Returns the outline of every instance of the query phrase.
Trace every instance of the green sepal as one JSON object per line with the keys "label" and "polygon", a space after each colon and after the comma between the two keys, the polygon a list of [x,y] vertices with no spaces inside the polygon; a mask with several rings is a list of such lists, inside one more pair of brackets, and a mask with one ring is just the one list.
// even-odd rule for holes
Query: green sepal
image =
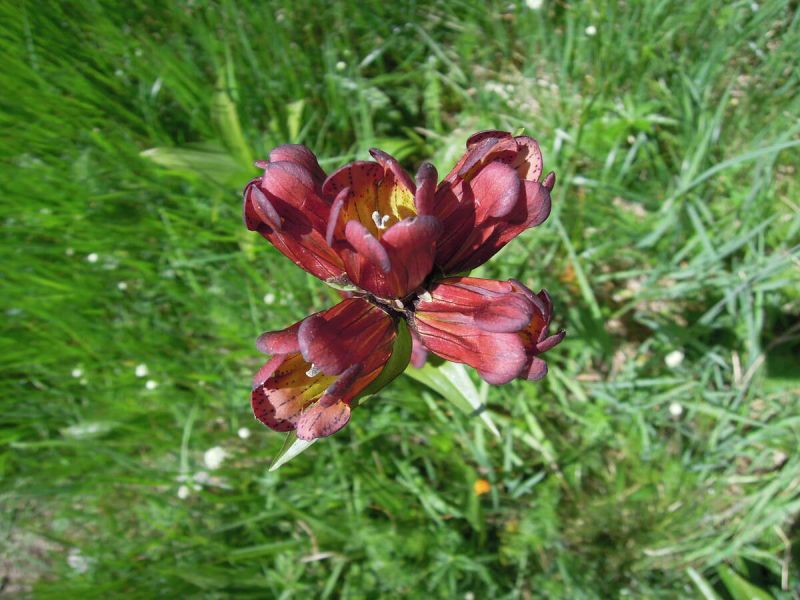
{"label": "green sepal", "polygon": [[273,459],[268,470],[271,472],[276,470],[289,461],[303,452],[320,438],[309,441],[300,440],[297,436],[295,431],[290,431],[285,439],[284,443],[278,453]]}
{"label": "green sepal", "polygon": [[371,383],[351,401],[351,406],[356,407],[378,392],[405,371],[410,361],[412,349],[412,339],[406,323],[403,319],[397,320],[397,331],[392,353],[384,368],[375,380]]}

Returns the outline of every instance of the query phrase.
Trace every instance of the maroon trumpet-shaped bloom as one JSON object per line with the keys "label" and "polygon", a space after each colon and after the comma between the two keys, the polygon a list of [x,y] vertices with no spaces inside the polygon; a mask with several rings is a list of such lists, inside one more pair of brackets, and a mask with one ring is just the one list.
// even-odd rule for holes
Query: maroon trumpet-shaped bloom
{"label": "maroon trumpet-shaped bloom", "polygon": [[284,145],[276,148],[270,153],[269,161],[259,161],[257,165],[264,168],[264,175],[250,181],[244,191],[244,220],[248,229],[257,231],[271,242],[281,252],[306,271],[325,281],[340,281],[344,276],[344,267],[340,258],[330,247],[325,238],[330,204],[322,195],[321,191],[325,176],[314,155],[309,149],[301,145]]}
{"label": "maroon trumpet-shaped bloom", "polygon": [[417,300],[412,325],[424,345],[432,352],[445,359],[467,364],[477,369],[481,377],[491,384],[504,384],[515,378],[534,380],[541,379],[547,372],[546,363],[538,356],[559,343],[565,335],[563,331],[547,336],[552,312],[552,301],[545,290],[536,294],[515,280],[504,282],[465,277],[441,280],[430,289],[430,296],[422,296]]}
{"label": "maroon trumpet-shaped bloom", "polygon": [[379,150],[371,149],[371,153],[376,162],[358,161],[341,168],[327,178],[321,189],[325,197],[333,198],[326,238],[328,243],[341,258],[350,281],[356,286],[381,298],[404,298],[418,288],[432,271],[437,239],[441,230],[439,220],[429,215],[419,215],[416,202],[417,187],[394,158]]}
{"label": "maroon trumpet-shaped bloom", "polygon": [[350,418],[352,400],[379,376],[391,356],[396,334],[393,320],[384,310],[360,298],[349,298],[330,309],[310,316],[287,329],[262,334],[257,341],[258,349],[273,356],[255,376],[251,398],[254,414],[259,421],[276,431],[296,430],[298,438],[308,440],[331,435],[346,425]]}
{"label": "maroon trumpet-shaped bloom", "polygon": [[555,182],[555,176],[552,172],[539,182],[542,171],[542,156],[537,142],[532,138],[499,131],[485,131],[474,134],[467,141],[467,151],[433,193],[429,191],[419,199],[419,213],[436,217],[442,223],[442,234],[437,241],[435,263],[443,273],[449,274],[467,271],[482,264],[525,229],[539,225],[549,216],[551,205],[550,194]]}
{"label": "maroon trumpet-shaped bloom", "polygon": [[[414,181],[389,154],[374,149],[370,152],[375,161],[355,161],[326,176],[313,153],[302,145],[283,145],[271,151],[268,161],[258,161],[264,175],[249,182],[244,191],[244,220],[248,228],[259,232],[301,268],[340,289],[346,284],[349,290],[343,301],[284,330],[266,333],[258,338],[257,347],[272,356],[254,378],[251,401],[256,418],[275,431],[295,430],[299,439],[311,440],[337,432],[349,421],[354,399],[373,393],[402,371],[409,359],[414,366],[423,367],[428,351],[453,361],[472,365],[488,383],[501,384],[516,378],[535,380],[545,376],[548,367],[539,355],[562,341],[564,332],[548,335],[553,303],[545,290],[536,294],[515,280],[504,282],[464,277],[438,278],[474,268],[486,261],[523,230],[541,224],[550,213],[550,194],[556,179],[552,173],[542,179],[542,156],[533,138],[488,130],[469,137],[466,154],[438,186],[436,168],[423,162]],[[413,345],[410,350],[401,319],[409,322]]]}

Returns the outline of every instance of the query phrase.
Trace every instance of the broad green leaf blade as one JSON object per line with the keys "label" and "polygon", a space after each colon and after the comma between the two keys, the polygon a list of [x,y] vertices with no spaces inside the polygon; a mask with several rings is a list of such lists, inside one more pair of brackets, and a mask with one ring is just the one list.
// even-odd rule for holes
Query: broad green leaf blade
{"label": "broad green leaf blade", "polygon": [[285,441],[281,449],[273,460],[269,468],[270,472],[275,471],[283,465],[300,454],[318,440],[307,441],[298,439],[295,431],[291,431],[287,436]]}
{"label": "broad green leaf blade", "polygon": [[420,369],[412,368],[406,370],[406,374],[437,392],[464,412],[471,415],[478,415],[488,428],[495,436],[500,437],[499,432],[486,408],[477,389],[467,373],[465,367],[461,364],[447,361],[437,366],[427,363]]}
{"label": "broad green leaf blade", "polygon": [[748,581],[727,565],[721,565],[717,567],[717,571],[727,590],[734,600],[772,600],[772,595]]}
{"label": "broad green leaf blade", "polygon": [[243,167],[237,160],[224,150],[206,146],[195,147],[157,147],[142,151],[140,155],[149,159],[173,173],[178,174],[187,174],[209,179],[223,185],[234,185],[239,187],[252,175],[252,171]]}

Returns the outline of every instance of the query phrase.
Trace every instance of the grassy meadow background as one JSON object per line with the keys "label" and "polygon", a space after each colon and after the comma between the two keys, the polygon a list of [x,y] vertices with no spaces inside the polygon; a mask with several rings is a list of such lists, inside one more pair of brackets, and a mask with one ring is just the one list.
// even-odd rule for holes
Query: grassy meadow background
{"label": "grassy meadow background", "polygon": [[[800,183],[800,18],[796,1],[530,1],[346,2],[232,0],[170,2],[0,2],[0,172],[1,218],[0,596],[68,597],[275,598],[797,598],[800,593]],[[554,296],[556,326],[568,329],[566,341],[548,354],[549,377],[486,390],[500,438],[409,377],[402,377],[356,413],[349,427],[274,472],[267,471],[284,438],[256,424],[249,409],[249,379],[264,359],[253,349],[256,336],[333,304],[336,295],[242,226],[240,189],[256,171],[249,163],[285,141],[309,144],[329,171],[379,145],[413,171],[427,157],[446,173],[471,133],[484,128],[523,129],[541,141],[546,167],[558,173],[552,216],[544,225],[519,237],[476,275],[521,280]],[[483,478],[492,489],[478,497],[474,485]]]}

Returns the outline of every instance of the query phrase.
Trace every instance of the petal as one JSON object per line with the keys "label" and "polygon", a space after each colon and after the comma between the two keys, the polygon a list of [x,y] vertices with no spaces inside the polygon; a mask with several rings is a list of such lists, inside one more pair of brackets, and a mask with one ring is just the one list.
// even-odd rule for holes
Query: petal
{"label": "petal", "polygon": [[475,202],[476,223],[481,223],[489,217],[503,217],[509,214],[517,205],[521,198],[522,186],[518,174],[511,166],[498,162],[492,162],[481,170],[470,183],[468,188],[472,193],[472,197],[466,200]]}
{"label": "petal", "polygon": [[414,201],[416,209],[418,214],[423,215],[433,214],[434,207],[433,205],[438,176],[436,168],[430,162],[423,162],[419,169],[416,178],[416,191]]}
{"label": "petal", "polygon": [[270,162],[291,162],[297,164],[305,169],[312,177],[317,184],[321,186],[326,176],[319,164],[316,157],[310,149],[303,145],[299,144],[284,144],[273,149],[269,156]]}
{"label": "petal", "polygon": [[384,273],[388,273],[391,269],[392,265],[386,250],[382,244],[358,221],[352,220],[345,225],[345,234],[348,241],[359,255],[373,265],[381,269]]}
{"label": "petal", "polygon": [[342,189],[349,187],[356,197],[369,199],[371,197],[374,203],[374,196],[377,192],[377,184],[383,177],[383,169],[378,163],[367,161],[356,161],[342,167],[330,175],[323,184],[322,189],[323,196],[330,199],[335,198]]}
{"label": "petal", "polygon": [[541,150],[536,140],[528,136],[518,136],[514,138],[519,152],[511,164],[517,171],[522,180],[537,181],[541,175],[543,167],[543,162]]}
{"label": "petal", "polygon": [[372,147],[369,151],[370,155],[384,168],[384,171],[390,171],[394,177],[398,184],[410,191],[413,197],[416,188],[414,183],[406,172],[402,168],[397,160],[386,152]]}
{"label": "petal", "polygon": [[544,360],[534,356],[528,369],[524,377],[528,380],[534,381],[542,379],[547,374],[548,370],[547,365]]}
{"label": "petal", "polygon": [[526,328],[530,321],[535,309],[528,297],[515,291],[512,283],[474,278],[464,277],[442,280],[431,289],[431,301],[418,301],[416,308],[418,312],[429,313],[438,313],[436,318],[465,323],[487,332],[504,333],[520,331]]}
{"label": "petal", "polygon": [[349,421],[351,413],[351,407],[341,400],[330,406],[324,406],[320,403],[315,404],[301,415],[297,422],[296,432],[299,439],[310,441],[317,438],[329,436],[343,428]]}
{"label": "petal", "polygon": [[351,191],[348,186],[339,192],[332,203],[329,215],[326,231],[326,241],[332,248],[335,241],[346,239],[344,231],[346,223],[343,219],[340,219],[340,215],[345,203],[350,195]]}
{"label": "petal", "polygon": [[431,272],[435,253],[435,242],[441,230],[440,222],[435,217],[423,215],[423,216],[407,218],[389,228],[383,236],[381,242],[389,256],[392,273],[395,279],[395,293],[397,297],[403,297],[418,287]]}
{"label": "petal", "polygon": [[467,149],[469,149],[488,138],[492,138],[498,140],[512,137],[509,132],[497,130],[485,130],[476,133],[469,137],[466,142]]}
{"label": "petal", "polygon": [[267,224],[271,228],[279,232],[282,227],[282,219],[270,201],[257,185],[253,185],[249,190],[252,205],[253,209],[263,223]]}
{"label": "petal", "polygon": [[431,318],[428,314],[416,313],[413,325],[424,344],[428,349],[444,359],[467,364],[477,369],[480,375],[488,382],[494,384],[505,383],[519,376],[529,362],[521,336],[515,333],[489,333],[463,323],[449,323],[445,321]]}
{"label": "petal", "polygon": [[284,355],[299,352],[300,348],[297,333],[302,322],[298,322],[288,328],[282,330],[262,333],[258,338],[256,342],[256,346],[259,351],[267,354],[276,355]]}
{"label": "petal", "polygon": [[546,352],[561,342],[564,338],[566,334],[565,330],[560,330],[559,332],[544,339],[536,344],[536,352],[541,353]]}
{"label": "petal", "polygon": [[296,163],[285,161],[283,162],[272,162],[267,165],[263,176],[261,187],[268,197],[272,196],[277,198],[301,212],[312,225],[319,231],[325,232],[325,219],[329,209],[327,204],[317,194],[317,185],[308,170]]}
{"label": "petal", "polygon": [[311,364],[324,373],[330,375],[340,374],[352,365],[365,363],[370,355],[380,346],[393,340],[394,330],[391,318],[382,310],[359,298],[351,298],[343,301],[333,308],[304,319],[298,330],[298,337],[301,353],[307,363]]}
{"label": "petal", "polygon": [[510,294],[493,300],[483,305],[481,309],[476,312],[474,319],[475,325],[485,331],[494,332],[515,332],[521,330],[530,322],[534,309],[530,301],[520,295]]}
{"label": "petal", "polygon": [[334,381],[333,377],[320,374],[309,376],[307,370],[309,366],[298,352],[287,356],[276,357],[267,363],[272,371],[271,375],[262,382],[254,387],[251,397],[251,404],[256,418],[269,427],[278,431],[287,431],[294,428],[301,412],[323,394],[325,389]]}

